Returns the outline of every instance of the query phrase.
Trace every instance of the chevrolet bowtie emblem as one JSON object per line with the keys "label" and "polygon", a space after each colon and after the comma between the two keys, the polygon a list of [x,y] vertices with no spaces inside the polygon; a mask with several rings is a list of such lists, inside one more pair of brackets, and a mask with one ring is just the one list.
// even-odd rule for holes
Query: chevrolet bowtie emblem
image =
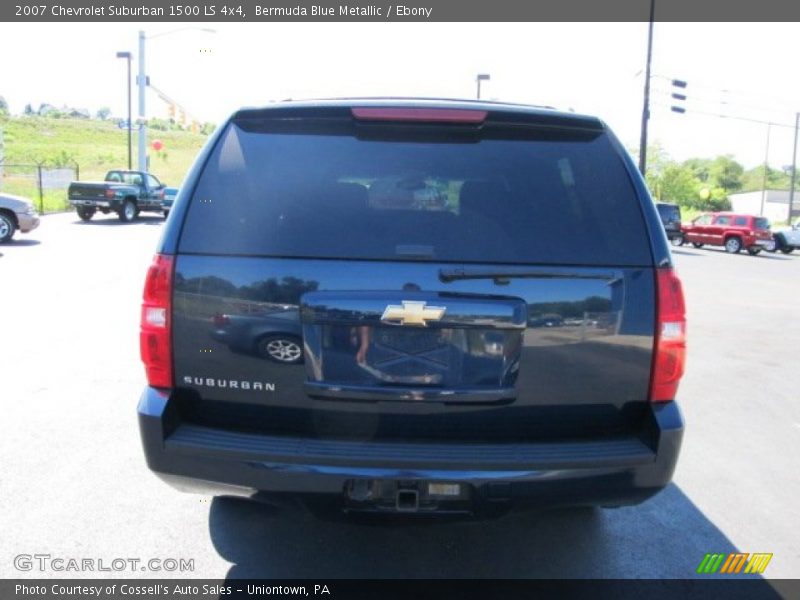
{"label": "chevrolet bowtie emblem", "polygon": [[427,306],[425,301],[402,301],[402,305],[388,305],[382,314],[381,321],[390,324],[395,324],[426,327],[428,321],[436,321],[441,320],[447,307]]}

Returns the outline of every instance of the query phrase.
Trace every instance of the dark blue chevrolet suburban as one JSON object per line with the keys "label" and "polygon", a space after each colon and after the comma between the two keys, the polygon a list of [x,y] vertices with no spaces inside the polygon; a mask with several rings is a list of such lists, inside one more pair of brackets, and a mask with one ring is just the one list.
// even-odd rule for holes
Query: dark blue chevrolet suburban
{"label": "dark blue chevrolet suburban", "polygon": [[645,500],[670,483],[681,444],[684,423],[675,400],[685,356],[685,304],[658,212],[630,158],[607,127],[596,118],[529,106],[467,101],[358,99],[280,103],[236,112],[208,141],[181,189],[146,279],[141,319],[141,354],[148,382],[137,408],[146,462],[155,473],[182,490],[251,497],[260,492],[326,495],[348,511],[481,514],[481,510],[542,505],[628,505]]}

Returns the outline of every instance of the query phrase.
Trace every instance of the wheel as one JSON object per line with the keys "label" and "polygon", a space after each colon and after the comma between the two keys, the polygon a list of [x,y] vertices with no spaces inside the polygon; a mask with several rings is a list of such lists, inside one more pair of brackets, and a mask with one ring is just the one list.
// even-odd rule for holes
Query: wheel
{"label": "wheel", "polygon": [[78,217],[83,221],[90,221],[95,213],[95,208],[86,208],[81,207],[77,208]]}
{"label": "wheel", "polygon": [[163,210],[163,217],[166,219],[169,215],[170,210]]}
{"label": "wheel", "polygon": [[793,246],[783,245],[780,249],[781,252],[788,255],[792,253],[794,249],[794,247]]}
{"label": "wheel", "polygon": [[122,208],[119,210],[118,214],[120,221],[125,222],[129,222],[133,220],[137,214],[137,208],[134,202],[130,200],[126,200],[123,204]]}
{"label": "wheel", "polygon": [[776,240],[772,239],[762,248],[768,252],[773,253],[778,249],[778,244]]}
{"label": "wheel", "polygon": [[747,250],[748,254],[752,256],[758,255],[761,252],[762,248],[758,247],[748,247]]}
{"label": "wheel", "polygon": [[725,251],[729,253],[738,253],[742,248],[742,243],[740,238],[736,237],[729,237],[725,242]]}
{"label": "wheel", "polygon": [[692,242],[692,245],[696,248],[701,248],[705,245],[702,243]]}
{"label": "wheel", "polygon": [[269,359],[282,364],[300,364],[303,360],[303,352],[302,345],[299,339],[295,337],[287,335],[272,335],[261,338],[257,343],[256,348],[258,353],[261,357]]}
{"label": "wheel", "polygon": [[6,213],[0,211],[0,243],[5,243],[11,240],[16,230],[16,224],[13,218]]}
{"label": "wheel", "polygon": [[670,242],[671,244],[676,247],[683,246],[685,242],[683,236],[676,236],[672,238],[671,237]]}

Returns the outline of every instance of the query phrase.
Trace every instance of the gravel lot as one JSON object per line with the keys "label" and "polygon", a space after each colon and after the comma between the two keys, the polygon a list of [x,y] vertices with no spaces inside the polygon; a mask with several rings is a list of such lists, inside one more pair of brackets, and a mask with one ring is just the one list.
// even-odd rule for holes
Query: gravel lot
{"label": "gravel lot", "polygon": [[[688,427],[674,485],[640,507],[612,510],[521,513],[486,522],[350,524],[334,519],[320,519],[298,506],[274,508],[240,501],[179,494],[159,481],[145,467],[139,443],[135,407],[145,378],[137,357],[140,287],[164,221],[149,216],[126,226],[107,216],[85,224],[69,213],[44,217],[40,229],[0,248],[0,456],[0,490],[7,506],[0,513],[0,577],[39,576],[92,576],[88,573],[18,572],[13,565],[16,554],[46,553],[56,557],[86,557],[108,561],[118,557],[194,559],[194,571],[181,575],[211,577],[691,577],[706,552],[773,552],[766,578],[796,578],[800,572],[800,476],[800,385],[797,347],[800,335],[800,255],[731,256],[717,250],[675,249],[675,259],[687,293],[690,349],[688,371],[679,393]],[[162,577],[181,573],[134,573]]]}

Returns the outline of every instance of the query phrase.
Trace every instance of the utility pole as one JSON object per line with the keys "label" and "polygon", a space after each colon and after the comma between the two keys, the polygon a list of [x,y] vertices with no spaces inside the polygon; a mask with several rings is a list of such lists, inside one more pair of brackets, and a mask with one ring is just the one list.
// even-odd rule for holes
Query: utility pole
{"label": "utility pole", "polygon": [[794,197],[796,177],[796,161],[798,137],[798,126],[800,126],[800,112],[797,111],[795,121],[795,129],[793,149],[792,170],[787,218],[787,223],[791,226],[792,218],[792,212]]}
{"label": "utility pole", "polygon": [[147,150],[146,133],[145,110],[145,101],[147,81],[145,70],[145,31],[139,31],[139,52],[138,61],[139,65],[137,81],[139,95],[138,100],[138,169],[143,172],[147,172]]}
{"label": "utility pole", "polygon": [[647,56],[645,73],[644,96],[641,129],[641,133],[639,157],[639,170],[643,177],[645,176],[647,160],[647,144],[649,113],[650,85],[651,71],[652,49],[654,18],[655,0],[651,0],[650,5],[650,14],[648,36]]}

